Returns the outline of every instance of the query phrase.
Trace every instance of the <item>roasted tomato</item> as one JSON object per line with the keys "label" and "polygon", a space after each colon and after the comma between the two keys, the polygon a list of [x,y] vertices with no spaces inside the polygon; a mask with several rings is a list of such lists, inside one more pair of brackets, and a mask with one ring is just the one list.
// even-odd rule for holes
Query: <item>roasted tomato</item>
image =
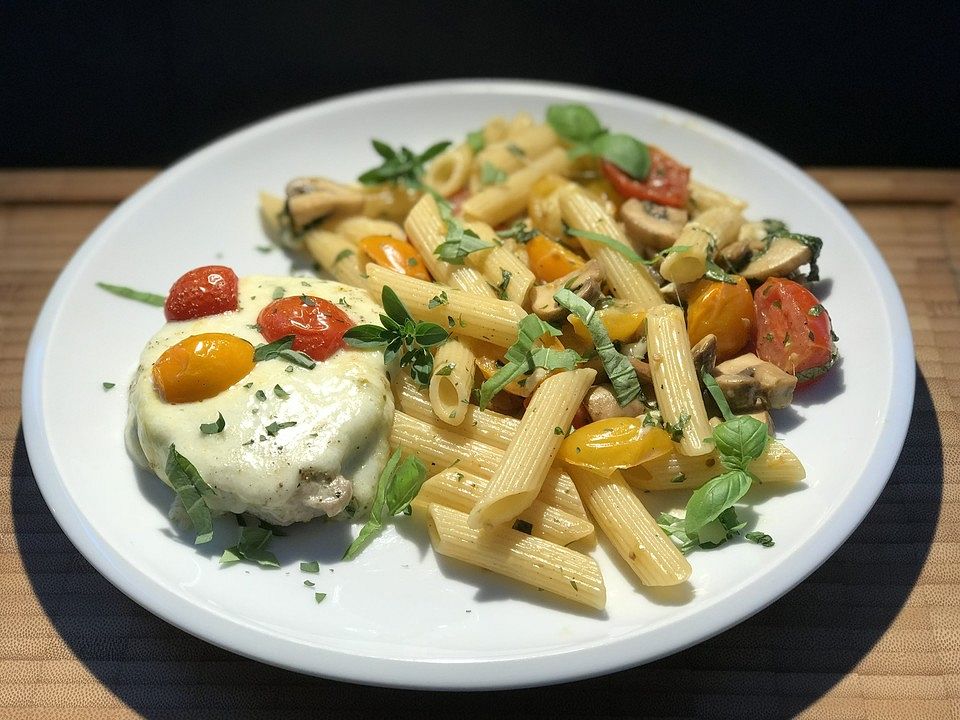
{"label": "roasted tomato", "polygon": [[642,181],[633,178],[614,164],[605,160],[601,162],[602,171],[613,187],[624,198],[636,198],[674,207],[684,207],[687,201],[690,170],[665,153],[652,146],[648,146],[651,158],[651,164],[648,176]]}
{"label": "roasted tomato", "polygon": [[558,279],[581,267],[585,264],[584,260],[577,255],[560,244],[542,235],[537,235],[527,243],[527,251],[531,270],[539,280],[549,283]]}
{"label": "roasted tomato", "polygon": [[189,271],[176,280],[169,292],[164,306],[165,316],[168,321],[180,321],[218,314],[236,309],[238,302],[238,279],[233,270],[226,266],[213,265],[199,267]]}
{"label": "roasted tomato", "polygon": [[837,356],[829,315],[813,294],[803,286],[793,281],[781,278],[770,278],[755,292],[755,303],[757,315],[756,354],[762,359],[772,363],[789,373],[796,375],[799,383],[811,381],[826,373],[836,362]]}
{"label": "roasted tomato", "polygon": [[410,243],[388,236],[377,235],[363,238],[359,243],[359,249],[378,265],[402,274],[428,281],[432,279],[424,264],[422,257]]}
{"label": "roasted tomato", "polygon": [[275,300],[262,309],[258,317],[258,324],[262,335],[271,343],[289,335],[295,338],[291,348],[305,353],[315,360],[323,362],[344,346],[343,334],[355,325],[344,312],[325,299],[311,296],[292,296]]}
{"label": "roasted tomato", "polygon": [[195,402],[216,396],[246,376],[254,367],[254,348],[249,342],[233,335],[222,333],[204,333],[189,337],[168,348],[155,362],[152,371],[154,384],[159,394],[169,403]]}
{"label": "roasted tomato", "polygon": [[695,344],[709,333],[717,337],[717,359],[721,361],[734,357],[744,348],[752,336],[755,323],[754,301],[749,285],[744,278],[738,276],[736,285],[704,279],[699,280],[694,287],[688,300],[687,317],[687,328],[691,344]]}
{"label": "roasted tomato", "polygon": [[566,463],[591,469],[607,477],[617,469],[631,467],[669,452],[674,448],[670,435],[660,428],[644,425],[640,419],[629,417],[616,417],[590,423],[576,430],[563,440],[558,455]]}

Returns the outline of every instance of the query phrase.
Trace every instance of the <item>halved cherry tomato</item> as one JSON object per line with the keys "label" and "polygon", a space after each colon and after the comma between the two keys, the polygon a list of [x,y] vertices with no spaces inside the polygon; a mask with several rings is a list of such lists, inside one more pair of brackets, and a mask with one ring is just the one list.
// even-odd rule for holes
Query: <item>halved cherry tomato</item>
{"label": "halved cherry tomato", "polygon": [[233,270],[226,266],[213,265],[199,267],[189,271],[176,280],[169,292],[164,305],[165,318],[169,321],[180,321],[218,314],[236,309],[238,302],[238,279]]}
{"label": "halved cherry tomato", "polygon": [[651,158],[650,172],[644,181],[634,179],[614,164],[605,160],[601,162],[602,171],[617,192],[624,197],[632,197],[674,207],[684,207],[687,200],[690,169],[680,164],[670,156],[653,146],[648,146]]}
{"label": "halved cherry tomato", "polygon": [[222,333],[205,333],[191,336],[169,347],[155,362],[152,369],[152,376],[157,393],[167,402],[172,404],[199,401],[216,396],[246,376],[254,367],[254,348],[249,342],[233,335]]}
{"label": "halved cherry tomato", "polygon": [[803,286],[793,281],[774,277],[767,280],[755,293],[755,303],[757,314],[756,355],[762,359],[771,362],[786,372],[796,375],[799,383],[810,381],[823,375],[835,364],[837,357],[829,315],[813,294]]}
{"label": "halved cherry tomato", "polygon": [[[637,303],[627,300],[617,300],[596,312],[612,341],[627,342],[636,340],[641,331],[646,315],[645,310]],[[569,320],[574,331],[578,337],[592,342],[592,337],[588,329],[576,315],[570,315]]]}
{"label": "halved cherry tomato", "polygon": [[708,334],[714,334],[717,339],[717,359],[721,361],[734,357],[742,350],[752,336],[755,320],[753,296],[746,280],[738,276],[736,285],[704,279],[698,280],[688,300],[687,315],[687,330],[692,345]]}
{"label": "halved cherry tomato", "polygon": [[326,360],[345,345],[342,337],[355,324],[341,309],[324,299],[312,296],[292,296],[275,300],[262,309],[258,317],[258,324],[262,334],[270,343],[292,334],[294,338],[292,349],[304,352],[316,361]]}
{"label": "halved cherry tomato", "polygon": [[542,235],[537,235],[527,243],[528,262],[531,270],[537,278],[547,283],[552,282],[583,266],[586,262],[577,255],[560,244]]}
{"label": "halved cherry tomato", "polygon": [[364,238],[358,244],[361,251],[371,258],[378,265],[402,274],[428,281],[432,279],[424,264],[422,257],[410,243],[388,236],[377,235]]}
{"label": "halved cherry tomato", "polygon": [[590,423],[576,430],[563,440],[558,455],[565,463],[589,468],[607,477],[617,469],[631,467],[672,451],[673,444],[669,433],[657,427],[644,425],[640,419],[629,417],[616,417]]}

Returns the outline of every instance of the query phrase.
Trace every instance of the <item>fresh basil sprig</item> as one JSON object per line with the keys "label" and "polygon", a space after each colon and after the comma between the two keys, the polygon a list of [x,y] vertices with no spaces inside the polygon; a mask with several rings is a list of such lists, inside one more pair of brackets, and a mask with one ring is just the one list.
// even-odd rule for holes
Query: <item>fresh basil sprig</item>
{"label": "fresh basil sprig", "polygon": [[554,300],[579,318],[590,333],[595,347],[610,381],[617,400],[621,407],[626,405],[641,394],[641,389],[636,372],[629,360],[615,348],[595,308],[570,290],[563,288],[554,295]]}
{"label": "fresh basil sprig", "polygon": [[672,246],[661,251],[650,259],[644,258],[635,252],[632,248],[612,237],[598,233],[565,226],[564,230],[566,234],[602,244],[618,252],[632,262],[649,266],[654,265],[670,254],[690,250],[688,245]]}
{"label": "fresh basil sprig", "polygon": [[649,175],[651,163],[650,152],[646,145],[633,137],[622,133],[611,133],[603,128],[595,114],[586,106],[578,104],[552,105],[547,109],[547,122],[559,136],[573,144],[569,152],[571,158],[589,155],[602,158],[610,162],[635,179],[644,180]]}
{"label": "fresh basil sprig", "polygon": [[365,185],[376,185],[385,183],[402,185],[412,189],[426,190],[422,180],[425,164],[450,146],[450,141],[437,142],[422,153],[418,154],[405,147],[395,150],[382,141],[374,139],[372,143],[374,149],[385,161],[379,166],[366,171],[359,176],[358,181]]}
{"label": "fresh basil sprig", "polygon": [[438,210],[446,225],[447,230],[444,241],[435,248],[434,252],[441,260],[456,265],[463,265],[467,256],[474,252],[492,248],[492,245],[484,241],[472,229],[466,229],[460,221],[453,214],[451,205],[440,197],[437,201]]}
{"label": "fresh basil sprig", "polygon": [[497,236],[503,239],[512,238],[522,245],[527,243],[541,233],[535,229],[528,229],[524,221],[519,221],[509,228],[509,229],[497,232]]}
{"label": "fresh basil sprig", "polygon": [[342,559],[350,560],[358,554],[374,535],[382,529],[385,518],[405,512],[419,491],[427,475],[426,467],[416,456],[409,456],[401,462],[401,451],[398,447],[391,456],[379,478],[376,495],[367,521],[356,538],[346,550]]}
{"label": "fresh basil sprig", "polygon": [[242,526],[240,530],[240,536],[237,544],[224,550],[220,559],[220,563],[226,565],[245,560],[257,563],[262,566],[273,567],[279,567],[279,563],[275,555],[265,548],[274,535],[272,528],[260,526]]}
{"label": "fresh basil sprig", "polygon": [[392,288],[384,286],[381,297],[382,305],[386,314],[380,314],[383,327],[371,324],[356,326],[345,333],[344,340],[348,345],[358,348],[383,348],[384,363],[388,365],[399,356],[400,367],[409,367],[411,376],[418,383],[425,386],[429,384],[433,369],[434,358],[429,348],[445,342],[450,334],[436,323],[414,320]]}
{"label": "fresh basil sprig", "polygon": [[165,296],[137,290],[127,287],[109,284],[102,282],[97,282],[96,286],[118,296],[152,305],[161,307],[164,306],[166,300]]}
{"label": "fresh basil sprig", "polygon": [[172,485],[196,533],[195,544],[203,544],[213,539],[213,529],[211,512],[203,498],[215,494],[214,490],[203,480],[196,468],[188,459],[176,451],[175,444],[170,444],[165,470],[168,482]]}
{"label": "fresh basil sprig", "polygon": [[292,346],[295,339],[295,335],[288,335],[270,343],[258,345],[254,352],[254,361],[258,362],[273,359],[282,359],[307,369],[313,369],[317,364],[311,357],[300,351],[293,350]]}
{"label": "fresh basil sprig", "polygon": [[518,378],[533,371],[537,367],[547,370],[572,370],[582,359],[578,353],[571,349],[558,350],[542,347],[534,348],[535,342],[545,334],[556,337],[562,332],[532,313],[518,323],[518,340],[505,352],[506,364],[480,386],[479,405],[483,410],[498,392]]}

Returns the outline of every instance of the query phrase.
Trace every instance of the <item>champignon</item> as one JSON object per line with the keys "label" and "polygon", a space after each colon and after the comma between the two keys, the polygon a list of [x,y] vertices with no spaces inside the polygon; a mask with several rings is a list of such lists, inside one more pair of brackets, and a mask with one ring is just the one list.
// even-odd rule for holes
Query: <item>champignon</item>
{"label": "champignon", "polygon": [[590,260],[586,264],[549,284],[532,287],[530,296],[532,312],[545,321],[551,322],[563,319],[569,311],[557,304],[553,297],[556,292],[563,288],[567,288],[591,304],[600,297],[601,293],[602,272],[596,260]]}
{"label": "champignon", "polygon": [[300,475],[304,490],[308,493],[304,503],[321,510],[329,517],[333,517],[343,511],[353,497],[353,483],[341,475],[332,478],[325,474],[309,469],[301,469]]}
{"label": "champignon", "polygon": [[721,363],[714,368],[713,373],[720,385],[720,376],[727,375],[744,375],[751,376],[758,381],[760,389],[760,399],[764,408],[776,409],[786,407],[790,404],[797,381],[796,377],[786,372],[769,362],[762,360],[752,353],[747,353]]}
{"label": "champignon", "polygon": [[739,239],[719,250],[717,254],[716,259],[721,266],[731,269],[737,268],[749,259],[750,256],[754,251],[749,240]]}
{"label": "champignon", "polygon": [[364,205],[364,195],[359,189],[340,184],[324,178],[316,177],[300,177],[290,181],[286,187],[286,206],[294,232],[301,232],[311,223],[337,212],[348,213],[359,213]]}
{"label": "champignon", "polygon": [[665,302],[681,306],[687,303],[692,292],[697,283],[696,282],[682,283],[675,283],[671,282],[660,286],[660,292]]}
{"label": "champignon", "polygon": [[618,417],[635,417],[647,411],[647,407],[640,399],[634,399],[624,406],[620,406],[612,389],[612,385],[604,384],[595,386],[589,391],[585,399],[585,406],[592,421]]}
{"label": "champignon", "polygon": [[650,201],[631,198],[624,202],[620,208],[619,215],[628,236],[634,243],[660,250],[665,249],[673,245],[688,219],[687,210],[660,205]]}
{"label": "champignon", "polygon": [[733,412],[748,412],[755,409],[760,390],[760,382],[755,378],[748,375],[721,374],[715,378],[718,385]]}
{"label": "champignon", "polygon": [[789,275],[811,261],[812,255],[809,247],[791,238],[782,236],[773,238],[768,249],[753,259],[740,273],[745,278],[749,280],[763,281],[772,276],[783,277]]}
{"label": "champignon", "polygon": [[716,359],[717,339],[714,334],[707,334],[691,348],[691,352],[697,376],[700,377],[704,371],[711,372],[714,368]]}

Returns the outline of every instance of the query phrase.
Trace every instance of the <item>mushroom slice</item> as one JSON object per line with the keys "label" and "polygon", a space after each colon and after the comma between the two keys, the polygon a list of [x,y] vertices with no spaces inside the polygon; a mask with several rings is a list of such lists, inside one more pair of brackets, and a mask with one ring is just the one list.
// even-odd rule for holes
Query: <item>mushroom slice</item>
{"label": "mushroom slice", "polygon": [[749,240],[739,239],[719,250],[717,257],[720,264],[729,268],[734,268],[738,267],[749,259],[750,255],[755,251]]}
{"label": "mushroom slice", "polygon": [[310,224],[336,212],[347,213],[360,213],[364,203],[364,195],[361,190],[320,177],[300,177],[289,182],[286,187],[286,205],[294,232],[301,232]]}
{"label": "mushroom slice", "polygon": [[647,407],[640,399],[634,399],[624,406],[620,406],[612,390],[612,385],[604,384],[592,387],[585,398],[585,406],[592,421],[618,417],[635,417],[646,412]]}
{"label": "mushroom slice", "polygon": [[554,294],[562,288],[567,288],[591,304],[599,298],[601,294],[602,273],[597,260],[590,260],[583,266],[548,284],[532,287],[530,296],[532,312],[545,321],[552,322],[563,319],[568,312],[553,299]]}
{"label": "mushroom slice", "polygon": [[756,408],[758,397],[760,393],[760,383],[755,377],[736,374],[721,374],[716,377],[717,384],[734,413],[752,411]]}
{"label": "mushroom slice", "polygon": [[752,375],[760,383],[760,393],[766,407],[772,409],[777,409],[789,406],[797,383],[797,378],[769,362],[762,360],[752,353],[747,353],[719,364],[714,369],[713,373],[718,379],[719,385],[719,375]]}
{"label": "mushroom slice", "polygon": [[334,517],[343,511],[350,502],[353,496],[353,483],[341,475],[332,478],[325,473],[310,469],[301,469],[300,474],[302,484],[301,489],[304,494],[303,504],[323,511],[327,517]]}
{"label": "mushroom slice", "polygon": [[619,215],[628,236],[634,243],[660,250],[665,249],[673,245],[688,219],[688,211],[662,205],[649,201],[632,198],[624,202],[620,208]]}
{"label": "mushroom slice", "polygon": [[698,379],[704,371],[711,373],[714,368],[716,359],[717,337],[713,334],[707,334],[690,349]]}
{"label": "mushroom slice", "polygon": [[677,283],[671,282],[660,286],[660,292],[665,302],[672,304],[684,306],[687,303],[692,292],[697,283],[696,282],[684,283]]}
{"label": "mushroom slice", "polygon": [[780,236],[773,238],[768,249],[754,259],[739,273],[748,280],[763,281],[770,277],[786,277],[811,261],[812,255],[809,247],[788,237]]}

